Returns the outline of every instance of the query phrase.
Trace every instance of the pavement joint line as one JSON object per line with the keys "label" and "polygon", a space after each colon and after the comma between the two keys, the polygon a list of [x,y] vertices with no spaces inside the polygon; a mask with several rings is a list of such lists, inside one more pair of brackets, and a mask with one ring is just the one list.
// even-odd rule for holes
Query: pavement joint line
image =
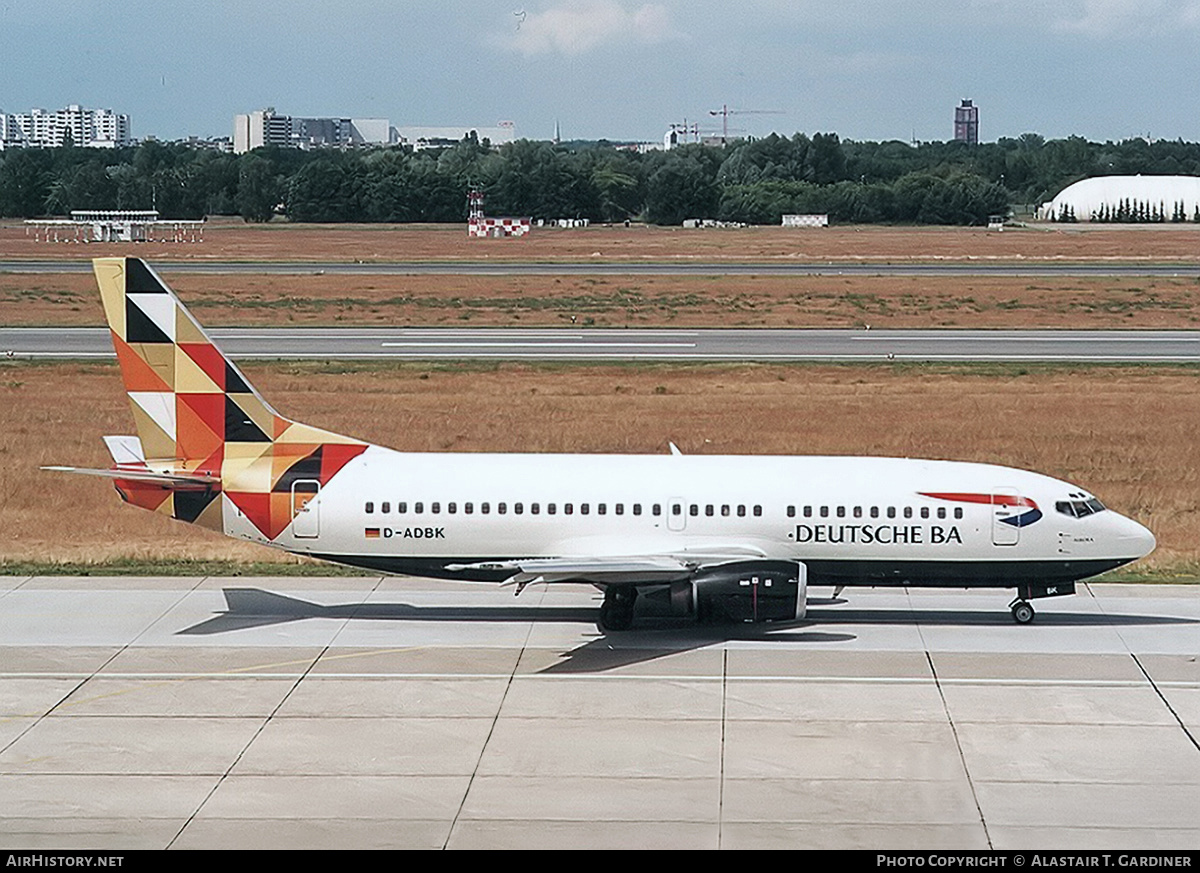
{"label": "pavement joint line", "polygon": [[[496,728],[508,694],[512,687],[513,679],[516,675],[537,623],[529,621],[525,639],[514,661],[512,670],[505,685],[504,691],[497,705],[488,733],[483,742],[466,787],[454,816],[450,823],[442,849],[447,849],[464,809],[484,756]],[[543,589],[540,593],[539,604],[545,600],[547,590]]]}
{"label": "pavement joint line", "polygon": [[[232,771],[290,697],[329,649],[333,639],[341,632],[353,617],[353,613],[343,620],[342,627],[338,629],[307,667],[295,680],[289,689],[282,696],[269,714],[262,720],[257,729],[222,774],[218,776],[215,783],[164,848],[170,849],[196,818],[215,793],[229,776]],[[370,594],[377,590],[382,581],[380,576],[369,592],[365,592],[358,605],[360,606]]]}
{"label": "pavement joint line", "polygon": [[[983,830],[988,849],[991,850],[995,848],[979,798],[962,745],[958,730],[945,697],[943,688],[940,683],[936,667],[919,621],[916,626],[928,667],[942,704],[944,714],[952,733],[964,776],[967,780],[978,818]],[[906,598],[909,603],[910,611],[913,607],[910,591],[905,589]]]}
{"label": "pavement joint line", "polygon": [[718,805],[717,825],[718,849],[722,848],[724,823],[725,766],[726,760],[726,743],[727,709],[728,697],[727,693],[728,659],[729,649],[725,648],[722,653],[720,743]]}

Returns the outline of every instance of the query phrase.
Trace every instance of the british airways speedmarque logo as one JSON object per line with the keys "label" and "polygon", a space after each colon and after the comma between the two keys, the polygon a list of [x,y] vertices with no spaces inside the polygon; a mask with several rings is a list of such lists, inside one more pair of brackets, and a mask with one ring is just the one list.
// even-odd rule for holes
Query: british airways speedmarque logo
{"label": "british airways speedmarque logo", "polygon": [[1015,507],[1027,510],[1015,515],[1000,519],[999,521],[1017,528],[1028,527],[1041,519],[1043,514],[1034,501],[1028,497],[1006,494],[976,493],[939,493],[919,492],[921,496],[956,502]]}

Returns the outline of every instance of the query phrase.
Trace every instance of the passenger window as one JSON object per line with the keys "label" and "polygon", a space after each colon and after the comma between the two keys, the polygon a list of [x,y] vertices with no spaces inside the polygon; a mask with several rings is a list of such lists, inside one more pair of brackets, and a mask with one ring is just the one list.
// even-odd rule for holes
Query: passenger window
{"label": "passenger window", "polygon": [[563,508],[564,514],[567,515],[572,515],[574,511],[573,503],[566,503]]}
{"label": "passenger window", "polygon": [[788,505],[786,511],[787,517],[791,518],[795,517],[795,505]]}
{"label": "passenger window", "polygon": [[531,504],[530,509],[531,514],[535,515],[540,514],[540,507],[539,503],[535,502]]}
{"label": "passenger window", "polygon": [[862,506],[855,506],[853,509],[853,518],[862,518]]}
{"label": "passenger window", "polygon": [[433,502],[431,505],[431,512],[435,514],[440,513],[440,502]]}
{"label": "passenger window", "polygon": [[633,515],[638,516],[642,515],[642,505],[639,503],[634,503],[632,509]]}
{"label": "passenger window", "polygon": [[473,514],[474,510],[474,504],[470,502],[464,503],[464,510],[465,514]]}
{"label": "passenger window", "polygon": [[697,504],[691,504],[689,507],[689,515],[694,517],[699,515],[699,508]]}
{"label": "passenger window", "polygon": [[584,503],[580,505],[580,515],[589,515],[590,507],[588,503]]}
{"label": "passenger window", "polygon": [[906,519],[911,519],[913,514],[912,507],[904,507],[903,512],[903,517]]}
{"label": "passenger window", "polygon": [[812,509],[811,505],[804,505],[802,513],[803,517],[808,518],[812,518]]}
{"label": "passenger window", "polygon": [[728,517],[730,514],[730,505],[721,505],[721,515],[724,517]]}
{"label": "passenger window", "polygon": [[514,514],[518,515],[523,514],[524,508],[523,503],[519,502],[514,503],[513,510]]}
{"label": "passenger window", "polygon": [[960,507],[956,507],[954,510],[954,519],[963,519],[963,509]]}
{"label": "passenger window", "polygon": [[756,517],[762,517],[762,505],[753,505],[753,515]]}
{"label": "passenger window", "polygon": [[873,519],[877,519],[879,516],[879,508],[873,505],[870,509],[870,517]]}
{"label": "passenger window", "polygon": [[382,514],[390,514],[390,502],[382,502],[380,510]]}
{"label": "passenger window", "polygon": [[624,507],[623,503],[619,503],[615,505],[615,515],[624,515]]}
{"label": "passenger window", "polygon": [[886,515],[888,519],[892,519],[896,518],[896,511],[895,507],[888,506],[886,511]]}
{"label": "passenger window", "polygon": [[481,514],[490,514],[490,502],[482,502],[480,508]]}
{"label": "passenger window", "polygon": [[420,514],[424,512],[424,506],[423,502],[416,502],[414,505],[414,513]]}
{"label": "passenger window", "polygon": [[652,515],[656,517],[661,516],[661,505],[657,503],[652,505]]}
{"label": "passenger window", "polygon": [[738,504],[737,509],[737,517],[744,517],[746,514],[746,509],[745,505]]}
{"label": "passenger window", "polygon": [[607,511],[607,507],[606,503],[597,504],[597,515],[605,515]]}
{"label": "passenger window", "polygon": [[501,515],[507,514],[507,504],[504,502],[499,502],[497,505],[497,513]]}
{"label": "passenger window", "polygon": [[937,515],[938,519],[946,519],[946,511],[945,507],[938,507],[937,511]]}
{"label": "passenger window", "polygon": [[819,510],[819,516],[822,518],[827,518],[829,514],[828,507],[823,505]]}
{"label": "passenger window", "polygon": [[711,503],[705,506],[705,515],[711,518],[714,514],[714,507]]}
{"label": "passenger window", "polygon": [[454,501],[447,504],[447,512],[450,514],[456,514],[457,510],[457,505]]}
{"label": "passenger window", "polygon": [[403,514],[407,513],[407,502],[399,502],[397,505],[397,511],[399,514]]}
{"label": "passenger window", "polygon": [[839,518],[845,518],[845,507],[839,505],[836,509],[836,516]]}
{"label": "passenger window", "polygon": [[374,502],[370,501],[365,503],[365,514],[374,514]]}
{"label": "passenger window", "polygon": [[547,514],[551,515],[555,515],[557,510],[555,503],[549,503],[547,506]]}
{"label": "passenger window", "polygon": [[921,507],[920,512],[920,517],[923,519],[929,519],[929,507]]}

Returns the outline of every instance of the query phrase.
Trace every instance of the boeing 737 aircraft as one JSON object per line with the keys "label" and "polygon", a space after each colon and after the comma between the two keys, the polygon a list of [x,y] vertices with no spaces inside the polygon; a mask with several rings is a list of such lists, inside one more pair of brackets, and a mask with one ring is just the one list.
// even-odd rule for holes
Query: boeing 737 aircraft
{"label": "boeing 737 aircraft", "polygon": [[1074,583],[1149,554],[1156,540],[1144,526],[1113,511],[1077,485],[1023,470],[976,463],[863,457],[681,456],[590,455],[402,453],[291,421],[275,412],[216,346],[153,270],[137,258],[102,258],[93,263],[138,435],[105,437],[115,464],[109,469],[49,468],[112,478],[123,500],[227,535],[342,564],[386,572],[515,584],[584,582],[604,591],[599,624],[609,631],[629,628],[638,595],[660,598],[677,615],[742,621],[797,620],[805,615],[807,585],[977,587],[1017,589],[1011,612],[1018,623],[1032,622],[1034,598],[1074,593]]}

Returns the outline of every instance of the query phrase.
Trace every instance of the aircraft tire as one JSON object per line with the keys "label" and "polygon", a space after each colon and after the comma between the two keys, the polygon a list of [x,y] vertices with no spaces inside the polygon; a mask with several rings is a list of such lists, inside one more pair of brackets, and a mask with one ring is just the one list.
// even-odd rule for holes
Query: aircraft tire
{"label": "aircraft tire", "polygon": [[633,625],[634,607],[637,595],[636,589],[611,586],[606,590],[604,600],[600,607],[599,626],[602,631],[626,631]]}
{"label": "aircraft tire", "polygon": [[1022,600],[1012,605],[1012,616],[1014,621],[1019,624],[1029,624],[1034,620],[1035,612],[1031,604]]}

